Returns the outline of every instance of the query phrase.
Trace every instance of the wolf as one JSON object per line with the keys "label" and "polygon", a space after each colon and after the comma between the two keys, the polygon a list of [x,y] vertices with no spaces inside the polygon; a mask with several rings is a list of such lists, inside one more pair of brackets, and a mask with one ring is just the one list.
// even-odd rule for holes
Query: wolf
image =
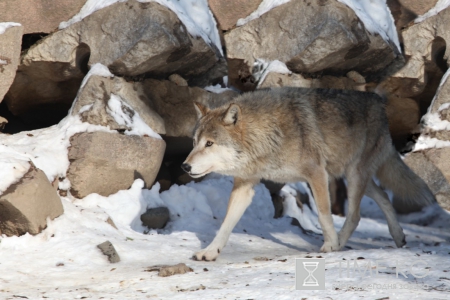
{"label": "wolf", "polygon": [[[250,204],[254,195],[253,187],[263,179],[281,183],[305,181],[310,185],[318,211],[318,220],[323,232],[324,242],[320,250],[324,252],[337,251],[343,248],[360,221],[360,203],[364,194],[373,199],[381,208],[387,220],[389,231],[398,248],[406,243],[403,231],[397,220],[393,207],[386,193],[374,180],[375,175],[383,187],[390,189],[398,199],[404,202],[408,201],[425,206],[434,202],[435,198],[425,182],[404,163],[392,145],[385,108],[385,100],[373,93],[344,90],[283,87],[259,90],[242,94],[221,106],[212,108],[200,103],[194,104],[198,117],[193,136],[193,149],[181,167],[192,177],[197,178],[212,172],[234,176],[234,183],[225,218],[214,240],[204,249],[194,254],[193,259],[210,261],[216,259],[225,245],[234,227]],[[334,228],[330,208],[329,180],[346,177],[348,193],[348,214],[339,235]]]}

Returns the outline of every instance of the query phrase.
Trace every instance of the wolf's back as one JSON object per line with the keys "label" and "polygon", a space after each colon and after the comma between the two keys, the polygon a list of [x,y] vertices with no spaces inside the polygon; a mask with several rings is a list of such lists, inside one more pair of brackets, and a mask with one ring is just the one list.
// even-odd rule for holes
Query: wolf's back
{"label": "wolf's back", "polygon": [[392,148],[386,160],[377,171],[377,176],[382,186],[391,190],[394,195],[394,206],[398,212],[403,213],[414,211],[420,211],[422,207],[432,204],[436,201],[433,194],[425,182],[408,167],[402,160],[393,147]]}

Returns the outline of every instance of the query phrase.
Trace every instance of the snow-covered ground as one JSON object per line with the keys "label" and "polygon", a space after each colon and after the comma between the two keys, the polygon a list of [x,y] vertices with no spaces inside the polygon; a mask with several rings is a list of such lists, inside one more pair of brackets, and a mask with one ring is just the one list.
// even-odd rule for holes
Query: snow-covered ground
{"label": "snow-covered ground", "polygon": [[[108,197],[92,194],[81,200],[62,196],[65,213],[49,223],[48,227],[38,236],[0,237],[0,299],[26,298],[31,299],[236,299],[326,299],[388,299],[445,299],[450,291],[450,234],[449,230],[450,215],[432,206],[427,213],[408,217],[422,223],[418,225],[402,223],[408,244],[402,249],[395,248],[380,210],[369,198],[363,200],[362,221],[344,251],[325,254],[318,252],[323,240],[321,235],[314,233],[303,233],[301,228],[291,225],[291,218],[272,219],[273,206],[268,192],[263,185],[257,186],[254,200],[234,230],[227,245],[216,262],[194,261],[190,259],[193,253],[206,246],[213,238],[225,215],[228,197],[232,187],[232,179],[212,174],[200,183],[191,183],[186,186],[172,186],[170,190],[160,193],[158,183],[150,190],[144,190],[142,180],[136,180],[131,188]],[[319,257],[326,259],[326,291],[295,291],[295,258]],[[148,207],[162,206],[167,206],[171,213],[171,220],[163,230],[146,230],[139,221],[139,216]],[[148,272],[148,267],[162,264],[173,265],[182,262],[193,268],[194,272],[168,277],[158,277],[156,272]],[[373,267],[378,259],[385,268],[377,275],[360,277],[352,273],[354,261],[358,258],[360,271],[369,261]],[[122,260],[112,265],[95,246],[107,240],[112,241]],[[318,223],[313,206],[300,215],[311,224]],[[344,218],[334,216],[335,228],[341,228]],[[118,229],[105,222],[109,216],[114,222]],[[409,268],[413,264],[412,272],[425,278],[413,278]],[[350,261],[351,269],[347,278],[346,261]],[[397,279],[395,266],[400,271]],[[340,272],[339,261],[344,262]]]}

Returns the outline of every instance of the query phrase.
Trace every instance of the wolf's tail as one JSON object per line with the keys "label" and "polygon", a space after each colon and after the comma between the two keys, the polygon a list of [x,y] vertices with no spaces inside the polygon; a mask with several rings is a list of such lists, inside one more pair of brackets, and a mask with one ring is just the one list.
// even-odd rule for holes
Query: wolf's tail
{"label": "wolf's tail", "polygon": [[420,211],[422,208],[435,202],[435,197],[425,182],[408,167],[402,160],[393,147],[390,154],[386,160],[377,171],[377,176],[382,186],[393,191],[394,197],[393,204],[398,213],[404,213],[416,211]]}

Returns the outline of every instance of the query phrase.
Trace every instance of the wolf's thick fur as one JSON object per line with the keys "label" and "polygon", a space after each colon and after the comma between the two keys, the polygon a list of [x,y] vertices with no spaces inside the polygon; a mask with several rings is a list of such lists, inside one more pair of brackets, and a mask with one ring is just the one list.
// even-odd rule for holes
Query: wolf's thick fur
{"label": "wolf's thick fur", "polygon": [[[390,232],[399,247],[405,244],[403,231],[398,222],[392,205],[383,190],[374,183],[372,176],[378,176],[382,184],[390,189],[403,200],[426,204],[434,201],[434,197],[424,182],[403,163],[393,147],[389,133],[384,101],[375,94],[351,91],[295,88],[279,88],[260,90],[238,96],[230,103],[212,110],[196,102],[196,107],[199,117],[194,133],[194,148],[182,166],[192,177],[199,177],[211,172],[232,175],[235,179],[225,219],[216,237],[209,246],[194,255],[195,259],[214,260],[225,245],[232,230],[250,203],[254,194],[253,187],[263,178],[278,182],[306,181],[310,184],[317,206],[324,239],[321,251],[327,252],[341,249],[357,226],[360,219],[359,209],[361,198],[365,194],[374,199],[386,215]],[[330,178],[347,177],[348,187],[349,211],[343,227],[338,235],[334,228],[330,210],[328,183]]]}

